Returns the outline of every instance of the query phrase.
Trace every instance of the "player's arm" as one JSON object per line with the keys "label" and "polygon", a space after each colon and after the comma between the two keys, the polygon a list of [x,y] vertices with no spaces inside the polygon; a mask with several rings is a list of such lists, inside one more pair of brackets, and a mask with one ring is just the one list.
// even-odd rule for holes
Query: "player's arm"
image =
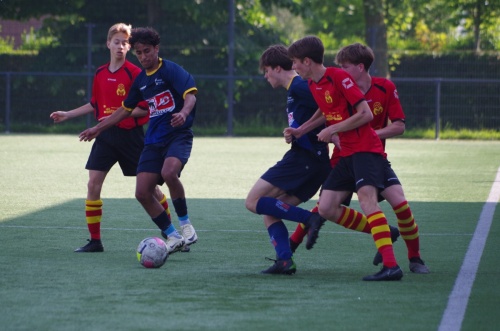
{"label": "player's arm", "polygon": [[340,132],[344,132],[355,129],[361,126],[370,122],[373,118],[373,114],[370,109],[368,103],[364,100],[355,106],[356,112],[351,116],[345,120],[341,122],[329,126],[321,131],[318,135],[318,140],[329,143],[331,140],[332,135]]}
{"label": "player's arm", "polygon": [[324,124],[326,120],[323,115],[319,108],[307,121],[302,124],[297,128],[293,128],[291,127],[285,128],[283,133],[285,137],[285,141],[288,143],[291,143],[294,137],[298,139],[312,130]]}
{"label": "player's arm", "polygon": [[132,117],[140,117],[149,116],[149,111],[146,109],[139,107],[137,107],[133,109],[130,115]]}
{"label": "player's arm", "polygon": [[54,123],[59,123],[69,119],[85,115],[94,112],[94,109],[90,102],[84,105],[69,111],[57,111],[53,112],[50,114],[50,118],[53,119]]}
{"label": "player's arm", "polygon": [[107,117],[102,121],[95,126],[91,128],[87,129],[80,133],[79,137],[81,141],[90,141],[99,135],[103,131],[115,125],[124,119],[131,115],[133,109],[127,109],[122,106],[116,110],[113,114]]}
{"label": "player's arm", "polygon": [[396,120],[385,127],[377,130],[376,131],[377,134],[381,140],[401,135],[404,133],[405,129],[405,122],[402,120]]}
{"label": "player's arm", "polygon": [[195,97],[196,90],[193,90],[189,92],[184,96],[184,105],[182,109],[177,113],[174,113],[172,116],[171,123],[172,127],[176,127],[181,126],[185,123],[186,119],[190,114],[196,103],[196,95]]}

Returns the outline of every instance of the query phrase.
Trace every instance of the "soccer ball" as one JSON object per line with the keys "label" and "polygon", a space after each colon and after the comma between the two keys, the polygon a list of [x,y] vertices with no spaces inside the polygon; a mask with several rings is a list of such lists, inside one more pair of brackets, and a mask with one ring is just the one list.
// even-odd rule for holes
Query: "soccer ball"
{"label": "soccer ball", "polygon": [[164,265],[168,257],[168,252],[166,244],[163,240],[157,237],[148,237],[141,241],[137,249],[137,257],[139,262],[146,268],[159,268]]}

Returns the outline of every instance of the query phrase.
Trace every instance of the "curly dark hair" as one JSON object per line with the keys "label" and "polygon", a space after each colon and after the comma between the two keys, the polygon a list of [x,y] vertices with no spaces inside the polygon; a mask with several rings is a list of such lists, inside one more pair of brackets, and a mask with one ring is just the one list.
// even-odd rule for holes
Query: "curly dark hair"
{"label": "curly dark hair", "polygon": [[130,46],[133,48],[136,43],[140,43],[145,45],[149,45],[156,46],[160,44],[160,37],[157,31],[150,27],[140,27],[136,28],[132,28],[131,35],[129,39]]}

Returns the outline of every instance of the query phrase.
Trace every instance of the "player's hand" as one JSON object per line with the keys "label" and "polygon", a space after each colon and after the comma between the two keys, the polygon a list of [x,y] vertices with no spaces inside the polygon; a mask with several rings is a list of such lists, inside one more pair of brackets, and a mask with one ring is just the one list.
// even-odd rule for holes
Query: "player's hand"
{"label": "player's hand", "polygon": [[286,143],[288,143],[288,144],[292,142],[294,138],[299,138],[300,136],[297,129],[296,128],[288,127],[289,128],[285,128],[283,132],[285,139]]}
{"label": "player's hand", "polygon": [[79,137],[80,139],[80,141],[90,141],[98,136],[100,132],[94,127],[87,129],[80,133]]}
{"label": "player's hand", "polygon": [[317,135],[319,141],[330,143],[331,141],[331,139],[332,135],[336,132],[332,132],[332,126],[325,128]]}
{"label": "player's hand", "polygon": [[172,116],[171,123],[172,127],[177,127],[181,126],[185,123],[186,119],[186,115],[182,112],[178,112],[180,113],[174,113]]}
{"label": "player's hand", "polygon": [[63,111],[57,111],[50,114],[50,118],[53,119],[54,123],[59,123],[64,121],[68,119],[68,117],[67,112]]}

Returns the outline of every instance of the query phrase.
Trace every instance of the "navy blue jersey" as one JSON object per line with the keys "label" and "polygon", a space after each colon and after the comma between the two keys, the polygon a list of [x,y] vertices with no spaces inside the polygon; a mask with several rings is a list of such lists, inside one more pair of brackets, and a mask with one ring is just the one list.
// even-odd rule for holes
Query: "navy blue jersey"
{"label": "navy blue jersey", "polygon": [[[307,80],[302,79],[300,76],[296,76],[289,85],[287,95],[287,105],[288,123],[290,127],[297,128],[311,118],[318,108],[316,103],[309,88]],[[311,152],[315,155],[323,157],[328,157],[328,153],[327,144],[322,142],[318,141],[317,135],[325,126],[321,126],[313,130],[298,139],[294,139],[292,143],[292,147],[299,147]]]}
{"label": "navy blue jersey", "polygon": [[172,114],[180,112],[184,105],[184,98],[187,93],[193,92],[197,92],[194,79],[189,73],[180,66],[173,62],[160,59],[160,65],[154,72],[148,73],[144,70],[137,76],[126,99],[123,102],[123,107],[128,110],[135,108],[140,101],[146,100],[149,107],[149,115],[150,119],[145,139],[145,145],[162,142],[173,132],[177,130],[181,130],[190,129],[195,118],[196,106],[193,109],[183,125],[175,128],[171,126]]}

